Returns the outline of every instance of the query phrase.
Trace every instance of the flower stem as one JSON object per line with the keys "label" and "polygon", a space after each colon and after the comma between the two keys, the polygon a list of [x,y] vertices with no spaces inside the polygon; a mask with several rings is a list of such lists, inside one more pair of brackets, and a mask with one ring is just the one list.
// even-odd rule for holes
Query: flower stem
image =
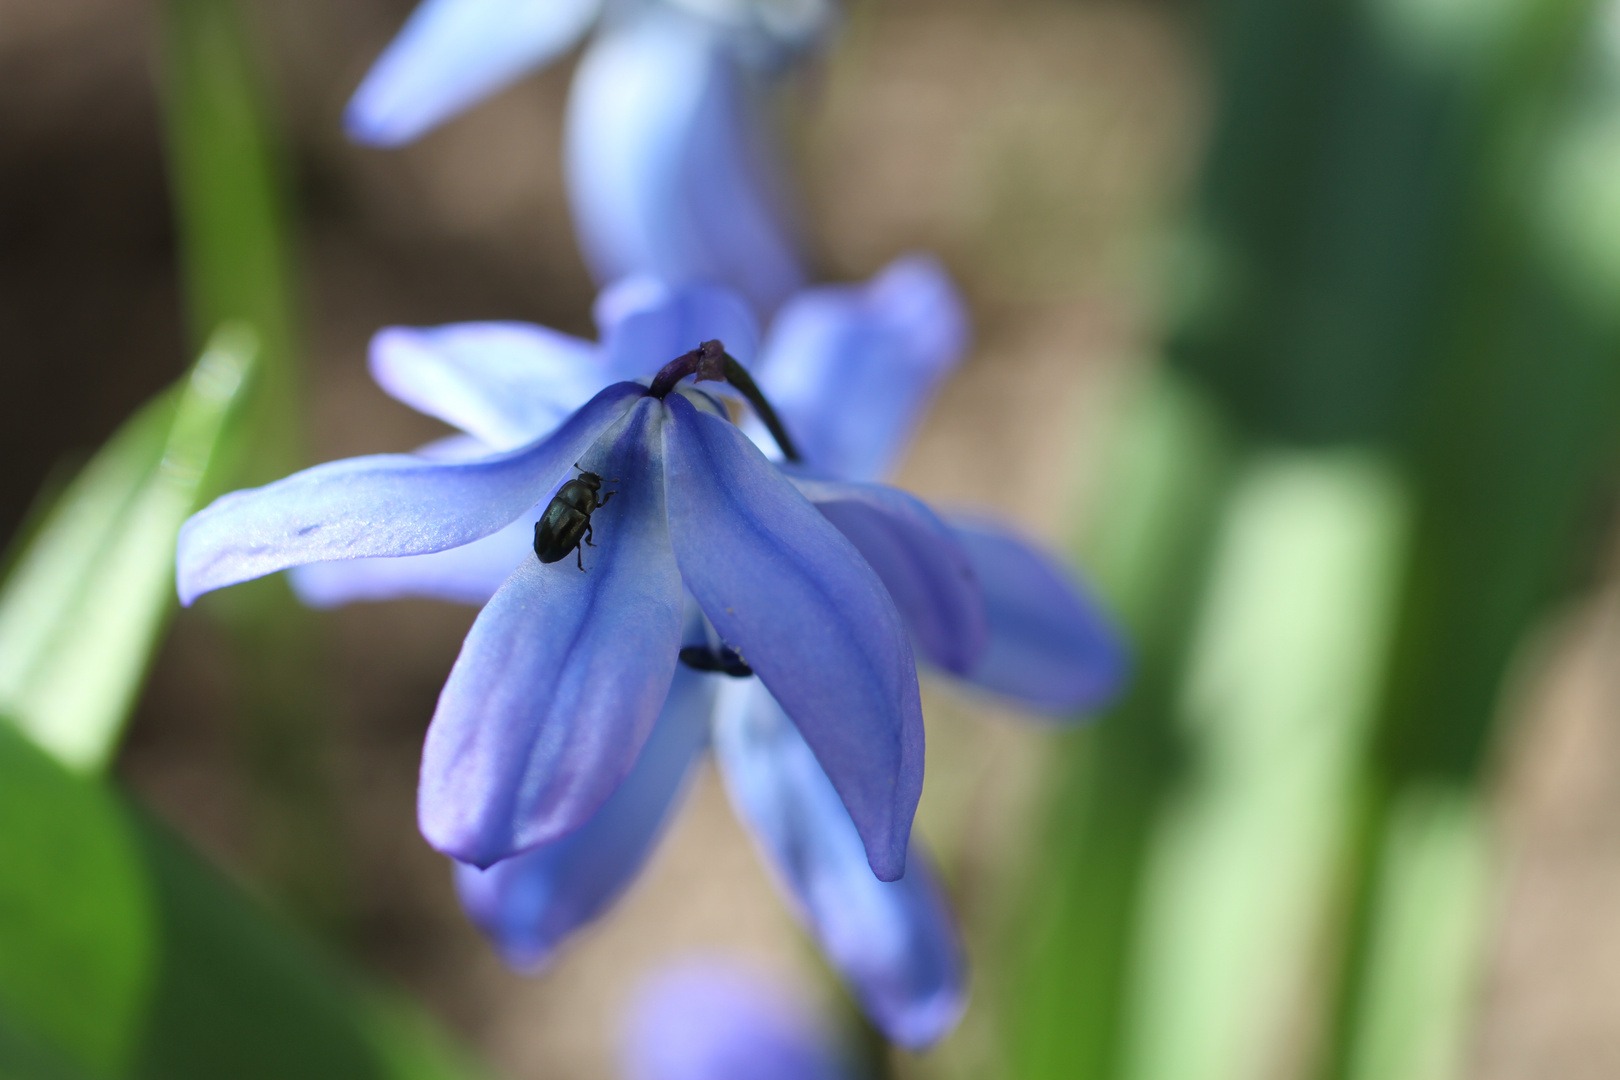
{"label": "flower stem", "polygon": [[745,368],[725,350],[722,342],[716,339],[703,343],[696,349],[682,355],[664,366],[654,378],[649,391],[651,396],[662,399],[684,378],[695,375],[698,381],[728,381],[748,401],[770,432],[787,461],[796,463],[802,460],[795,446],[776,413]]}

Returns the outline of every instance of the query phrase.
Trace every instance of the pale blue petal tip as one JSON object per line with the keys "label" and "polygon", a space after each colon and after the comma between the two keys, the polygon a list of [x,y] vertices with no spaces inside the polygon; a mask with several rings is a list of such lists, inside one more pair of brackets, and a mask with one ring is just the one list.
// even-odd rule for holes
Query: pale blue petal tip
{"label": "pale blue petal tip", "polygon": [[789,995],[781,984],[735,962],[709,957],[687,961],[651,977],[632,999],[623,1034],[623,1075],[629,1080],[847,1080],[851,1076],[833,1051],[833,1043],[804,1004]]}
{"label": "pale blue petal tip", "polygon": [[365,77],[344,112],[345,130],[358,143],[391,148],[413,141],[432,128],[560,55],[581,37],[600,12],[601,0],[424,0]]}
{"label": "pale blue petal tip", "polygon": [[736,292],[725,287],[703,284],[676,285],[651,275],[639,274],[620,279],[600,293],[593,310],[601,335],[604,364],[620,378],[650,376],[665,364],[707,340],[720,339],[730,354],[746,366],[754,361],[759,338],[758,322],[748,305]]}
{"label": "pale blue petal tip", "polygon": [[657,4],[646,13],[598,36],[581,59],[569,98],[565,137],[566,181],[580,245],[593,274],[604,283],[637,273],[653,274],[675,284],[718,283],[737,289],[758,312],[769,312],[805,281],[802,263],[780,207],[768,154],[754,126],[741,78],[716,28]]}
{"label": "pale blue petal tip", "polygon": [[378,331],[371,340],[368,359],[372,377],[387,394],[422,413],[436,417],[500,450],[521,445],[548,433],[604,387],[614,381],[594,344],[541,326],[517,322],[469,322],[426,328],[390,326]]}
{"label": "pale blue petal tip", "polygon": [[620,384],[603,390],[550,435],[520,449],[474,461],[441,462],[406,454],[376,455],[326,463],[265,486],[224,495],[183,524],[177,544],[176,585],[182,603],[188,604],[202,593],[299,565],[341,559],[422,555],[462,546],[498,531],[534,505],[565,476],[575,460],[646,391],[636,384]]}
{"label": "pale blue petal tip", "polygon": [[866,284],[825,286],[800,291],[779,311],[762,348],[758,379],[809,463],[833,475],[856,480],[878,479],[892,469],[941,382],[960,361],[970,340],[966,307],[943,268],[928,255],[903,256]]}
{"label": "pale blue petal tip", "polygon": [[455,883],[465,911],[494,944],[505,962],[519,972],[534,973],[548,964],[558,947],[575,931],[604,913],[636,877],[661,833],[684,787],[691,767],[706,743],[714,680],[679,669],[655,726],[629,775],[590,819],[569,835],[483,869],[456,862]]}
{"label": "pale blue petal tip", "polygon": [[731,802],[786,889],[793,906],[876,1026],[894,1042],[919,1049],[947,1035],[962,1015],[967,993],[966,965],[955,923],[926,852],[915,847],[904,877],[894,881],[878,880],[869,866],[852,819],[821,766],[778,703],[755,679],[722,686],[715,724],[715,749]]}
{"label": "pale blue petal tip", "polygon": [[974,518],[952,518],[950,525],[972,564],[984,594],[989,626],[989,644],[980,663],[967,676],[968,681],[1053,717],[1077,718],[1108,705],[1124,687],[1130,668],[1129,652],[1118,630],[1081,581],[1042,549],[999,525]]}

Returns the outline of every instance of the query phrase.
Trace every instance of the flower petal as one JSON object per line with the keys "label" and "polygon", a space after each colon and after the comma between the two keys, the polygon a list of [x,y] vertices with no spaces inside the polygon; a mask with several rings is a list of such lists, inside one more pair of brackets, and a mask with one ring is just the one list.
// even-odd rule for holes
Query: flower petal
{"label": "flower petal", "polygon": [[897,260],[865,285],[819,287],[797,293],[776,316],[763,348],[756,378],[809,463],[833,475],[860,480],[881,477],[892,468],[941,380],[956,366],[966,349],[969,331],[965,306],[944,270],[931,258],[914,254]]}
{"label": "flower petal", "polygon": [[659,972],[634,997],[625,1031],[624,1077],[631,1080],[846,1080],[848,1076],[830,1052],[834,1043],[806,1014],[803,1006],[784,995],[774,983],[740,965],[705,960],[689,961],[674,969]]}
{"label": "flower petal", "polygon": [[565,836],[482,870],[464,863],[455,863],[455,881],[462,904],[473,921],[491,938],[507,965],[532,974],[545,967],[566,937],[603,913],[633,880],[648,856],[684,786],[692,765],[707,742],[716,679],[677,666],[670,694],[631,772],[589,821]]}
{"label": "flower petal", "polygon": [[881,579],[923,653],[932,663],[961,676],[976,668],[989,642],[984,599],[969,559],[952,532],[924,503],[904,491],[883,484],[851,483],[794,477],[794,485],[851,541]]}
{"label": "flower petal", "polygon": [[442,692],[424,746],[418,805],[420,829],[431,845],[458,860],[483,867],[566,834],[590,818],[629,772],[669,691],[681,635],[684,597],[670,545],[664,502],[661,441],[662,412],[656,399],[646,399],[583,460],[586,467],[617,480],[616,496],[591,519],[596,539],[584,574],[571,559],[547,565],[527,558],[476,619]]}
{"label": "flower petal", "polygon": [[533,526],[545,507],[537,505],[508,525],[489,536],[458,547],[423,555],[388,558],[370,558],[314,563],[290,569],[289,581],[302,603],[315,608],[331,608],[354,602],[422,598],[481,606],[489,601],[524,558],[532,556]]}
{"label": "flower petal", "polygon": [[748,825],[781,886],[835,968],[849,984],[869,1016],[890,1040],[914,1050],[940,1039],[955,1026],[966,1004],[966,974],[960,940],[927,856],[917,847],[903,879],[880,882],[868,868],[854,824],[813,754],[773,698],[757,680],[732,681],[721,688],[714,731],[715,749],[728,794],[739,817]]}
{"label": "flower petal", "polygon": [[461,429],[497,450],[522,445],[548,432],[605,386],[620,379],[609,376],[593,344],[534,324],[483,321],[430,328],[386,327],[371,338],[370,367],[375,381],[395,399]]}
{"label": "flower petal", "polygon": [[416,448],[412,453],[419,457],[438,462],[461,462],[479,460],[500,452],[476,437],[461,433],[452,433],[433,440]]}
{"label": "flower petal", "polygon": [[1075,578],[1040,549],[1000,527],[980,521],[953,519],[950,526],[972,563],[984,593],[989,625],[989,646],[976,668],[967,676],[971,682],[1040,709],[1060,713],[1100,708],[1120,690],[1130,666],[1125,646],[1099,607]]}
{"label": "flower petal", "polygon": [[376,146],[395,146],[410,142],[442,122],[560,55],[585,33],[600,11],[602,0],[424,0],[373,66],[351,100],[345,114],[345,128],[355,141]]}
{"label": "flower petal", "polygon": [[470,462],[436,462],[412,455],[378,455],[335,461],[306,470],[266,486],[225,495],[187,521],[180,531],[177,556],[177,586],[182,603],[189,604],[199,594],[297,565],[336,559],[423,554],[463,545],[499,530],[545,497],[565,480],[573,462],[646,391],[639,384],[621,383],[605,389],[550,436],[518,450]]}
{"label": "flower petal", "polygon": [[609,282],[634,273],[652,274],[677,284],[708,282],[733,286],[762,312],[773,308],[804,280],[799,258],[774,202],[769,173],[742,94],[741,77],[726,52],[718,30],[664,6],[650,5],[644,12],[597,36],[579,63],[569,98],[565,136],[566,178],[577,231],[586,261],[599,281]]}
{"label": "flower petal", "polygon": [[665,364],[706,340],[720,339],[733,357],[746,366],[754,360],[759,336],[758,321],[742,298],[730,289],[709,285],[672,286],[661,279],[643,274],[624,278],[602,291],[594,307],[606,362],[618,378],[628,379],[654,374]]}
{"label": "flower petal", "polygon": [[[497,532],[465,545],[423,555],[336,560],[292,567],[287,571],[289,583],[301,602],[313,608],[333,608],[354,602],[422,598],[482,606],[500,589],[515,568],[532,550],[533,526],[549,502],[548,498]],[[417,456],[443,462],[477,460],[493,453],[487,444],[469,435],[455,434],[440,438],[413,450]]]}
{"label": "flower petal", "polygon": [[674,393],[665,401],[670,419],[665,428],[671,538],[685,584],[725,642],[737,650],[783,704],[825,768],[859,828],[875,874],[889,881],[904,873],[906,845],[922,782],[924,739],[914,660],[902,623],[881,581],[853,547],[732,424],[696,410]]}

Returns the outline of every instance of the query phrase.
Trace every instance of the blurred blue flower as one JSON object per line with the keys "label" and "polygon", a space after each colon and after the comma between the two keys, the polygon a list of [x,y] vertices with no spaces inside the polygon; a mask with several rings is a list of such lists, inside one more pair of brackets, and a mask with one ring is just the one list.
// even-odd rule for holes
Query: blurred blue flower
{"label": "blurred blue flower", "polygon": [[624,1080],[844,1080],[851,1075],[830,1049],[831,1041],[802,1004],[790,998],[776,982],[735,963],[708,959],[690,960],[656,974],[643,985],[632,1000],[623,1031]]}
{"label": "blurred blue flower", "polygon": [[[786,304],[762,345],[747,306],[724,290],[628,279],[598,300],[599,345],[518,323],[382,330],[373,341],[372,371],[386,391],[466,432],[407,456],[326,465],[255,493],[228,497],[196,519],[183,540],[182,590],[191,593],[298,562],[293,581],[301,596],[318,606],[409,595],[485,604],[442,697],[423,759],[423,827],[430,840],[459,859],[455,877],[464,905],[514,968],[538,970],[571,933],[603,911],[637,874],[711,736],[732,801],[791,905],[877,1025],[899,1044],[922,1047],[950,1031],[966,1002],[962,948],[925,851],[904,847],[916,791],[897,787],[886,804],[870,780],[912,783],[913,696],[880,710],[882,739],[898,738],[898,751],[875,757],[804,703],[858,690],[864,663],[895,664],[905,642],[848,621],[882,621],[881,604],[845,610],[849,554],[831,560],[833,611],[785,593],[761,624],[738,624],[733,581],[774,575],[735,538],[763,524],[759,550],[779,559],[784,534],[856,551],[922,655],[946,672],[1064,716],[1102,703],[1120,682],[1124,664],[1119,643],[1076,583],[1037,549],[995,525],[942,521],[913,497],[867,479],[885,471],[967,340],[960,300],[933,262],[910,256],[863,285],[807,290]],[[704,394],[672,394],[660,413],[628,378],[649,375],[687,343],[722,334],[771,400],[806,460],[772,469]],[[588,575],[555,575],[531,554],[533,524],[575,459],[642,499],[618,497],[598,512],[602,540]],[[432,512],[386,519],[369,510],[352,522],[306,513],[314,490],[334,512],[348,499],[347,476],[364,467],[390,498],[429,498]],[[686,657],[747,664],[760,678],[725,678],[674,665],[672,632]],[[826,638],[866,653],[837,655],[801,635],[805,621],[835,626]],[[600,602],[602,635],[569,639]],[[545,643],[567,638],[586,648],[561,662]],[[814,505],[829,533],[780,509]],[[521,473],[532,485],[509,495],[491,479]],[[664,516],[645,507],[653,492],[664,492]],[[233,509],[245,497],[264,510],[256,517]],[[203,556],[209,551],[230,566],[222,577]],[[700,441],[726,459],[691,452]]]}
{"label": "blurred blue flower", "polygon": [[585,259],[600,282],[633,273],[650,273],[675,282],[719,282],[737,289],[762,310],[770,310],[804,281],[801,263],[778,203],[779,186],[754,120],[752,102],[762,78],[823,39],[834,13],[827,0],[424,0],[370,71],[348,106],[345,126],[356,141],[381,146],[401,145],[567,51],[594,25],[601,25],[575,71],[567,112],[565,168],[570,201]]}

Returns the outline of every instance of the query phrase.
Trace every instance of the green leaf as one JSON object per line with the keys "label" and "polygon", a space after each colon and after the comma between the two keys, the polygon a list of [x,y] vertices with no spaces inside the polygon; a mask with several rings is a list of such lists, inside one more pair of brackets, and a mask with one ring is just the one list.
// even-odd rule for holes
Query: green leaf
{"label": "green leaf", "polygon": [[117,802],[101,785],[68,772],[0,719],[0,1015],[0,1065],[5,1075],[49,1077],[64,1074],[58,1054],[95,1075],[122,1074],[138,1044],[146,994],[154,968],[155,914],[148,880]]}
{"label": "green leaf", "polygon": [[392,995],[373,995],[366,1006],[365,1024],[374,1047],[380,1055],[387,1076],[392,1080],[484,1080],[489,1075],[470,1059],[466,1052],[450,1040],[439,1026],[412,1001]]}
{"label": "green leaf", "polygon": [[285,1080],[480,1080],[484,1075],[421,1010],[350,977],[290,926],[208,865],[162,825],[136,812],[130,817],[153,884],[162,951],[149,1000],[146,1035],[132,1076],[146,1080]]}
{"label": "green leaf", "polygon": [[135,1075],[156,1080],[248,1080],[281,1078],[363,1080],[385,1076],[360,1025],[359,1009],[346,984],[313,950],[201,861],[160,825],[136,818],[137,835],[155,885],[163,950],[151,1002],[147,1034]]}
{"label": "green leaf", "polygon": [[47,1080],[137,1077],[153,1080],[280,1080],[289,1076],[307,1080],[475,1080],[483,1075],[422,1012],[353,981],[285,924],[208,866],[168,830],[129,808],[99,780],[70,772],[0,719],[0,1077]]}
{"label": "green leaf", "polygon": [[1180,709],[1194,753],[1192,767],[1159,828],[1145,882],[1126,1075],[1136,1080],[1193,1080],[1264,1075],[1278,1070],[1283,1033],[1298,1022],[1315,974],[1313,947],[1328,924],[1338,871],[1350,841],[1358,773],[1376,713],[1395,612],[1408,512],[1404,488],[1388,460],[1358,451],[1298,451],[1259,454],[1234,487],[1216,545],[1208,592],[1202,602]]}
{"label": "green leaf", "polygon": [[1352,1035],[1349,1074],[1352,1080],[1446,1080],[1463,1075],[1468,1038],[1483,960],[1481,954],[1490,891],[1489,828],[1481,801],[1470,786],[1436,783],[1409,786],[1393,802],[1376,873],[1376,891],[1371,910],[1371,931],[1357,1025]]}
{"label": "green leaf", "polygon": [[252,368],[258,345],[251,330],[236,324],[221,329],[181,385],[139,411],[81,471],[46,518],[0,590],[0,705],[35,742],[73,769],[97,772],[109,761],[162,630],[175,605],[173,586],[174,546],[179,527],[192,510],[225,424]]}
{"label": "green leaf", "polygon": [[296,352],[283,168],[237,0],[166,0],[162,7],[162,64],[171,178],[185,274],[189,320],[198,344],[220,324],[236,320],[249,322],[261,335],[263,356],[247,410],[231,486],[263,483],[294,471],[302,462],[302,414]]}
{"label": "green leaf", "polygon": [[90,1080],[90,1074],[47,1045],[21,1031],[6,1014],[4,1008],[0,1008],[0,1076],[10,1080]]}
{"label": "green leaf", "polygon": [[1009,943],[983,962],[1004,967],[1007,1073],[1025,1080],[1100,1080],[1117,1075],[1122,1014],[1137,923],[1143,863],[1166,797],[1178,774],[1183,740],[1173,725],[1174,698],[1188,634],[1189,613],[1206,570],[1210,534],[1232,471],[1233,441],[1205,395],[1171,373],[1157,371],[1129,403],[1102,474],[1109,478],[1083,560],[1127,629],[1134,655],[1132,679],[1122,703],[1088,728],[1071,732],[1052,748],[1052,780],[1029,878],[1008,928]]}

